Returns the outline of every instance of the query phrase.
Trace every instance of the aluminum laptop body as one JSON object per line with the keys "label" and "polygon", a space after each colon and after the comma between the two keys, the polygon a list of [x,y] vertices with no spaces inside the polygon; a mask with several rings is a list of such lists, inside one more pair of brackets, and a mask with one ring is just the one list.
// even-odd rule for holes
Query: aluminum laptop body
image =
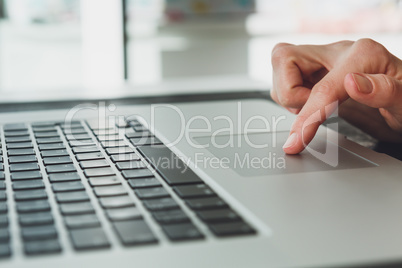
{"label": "aluminum laptop body", "polygon": [[[9,238],[3,244],[9,245],[10,255],[0,260],[0,266],[4,268],[19,267],[277,267],[326,267],[362,265],[396,261],[402,259],[402,166],[399,161],[356,144],[326,127],[321,128],[310,146],[301,155],[287,156],[281,150],[294,119],[293,115],[267,100],[238,100],[146,105],[127,105],[83,104],[67,109],[6,113],[0,115],[2,125],[1,134],[6,198],[8,225]],[[37,159],[53,220],[59,250],[43,255],[22,233],[21,215],[17,208],[21,191],[13,189],[16,180],[11,179],[7,135],[17,132],[11,128],[22,122],[32,139],[34,153]],[[154,149],[134,144],[122,133],[122,143],[140,157],[139,161],[147,166],[156,182],[185,214],[187,219],[181,226],[191,224],[196,230],[184,234],[197,239],[174,239],[175,233],[183,230],[171,228],[165,217],[161,219],[148,206],[153,199],[143,199],[141,190],[132,185],[139,181],[124,178],[130,170],[121,171],[107,149],[97,135],[122,121],[127,122],[136,121],[134,128],[145,128],[158,142]],[[95,229],[90,225],[86,228],[67,221],[65,214],[75,203],[59,203],[61,199],[74,197],[75,190],[60,192],[49,178],[59,178],[45,162],[38,133],[47,131],[42,122],[57,122],[51,126],[58,134],[79,177],[77,181],[87,193],[92,212],[98,219],[97,230],[101,229],[108,246],[102,248],[80,247],[80,242],[86,239],[85,230]],[[68,138],[64,125],[73,122],[87,131],[113,171],[118,185],[135,204],[136,217],[130,214],[127,222],[140,221],[147,225],[146,232],[152,234],[152,241],[128,231],[123,237],[116,229],[131,230],[123,216],[117,215],[100,201],[106,188],[93,187],[93,183],[108,180],[84,168],[73,149],[79,142]],[[200,190],[203,194],[217,196],[234,212],[225,216],[214,213],[223,209],[198,210],[188,204],[203,196],[188,196]],[[170,185],[171,180],[178,179],[170,177],[169,168],[174,169],[178,158],[182,167],[190,169],[206,188],[198,189],[196,183]],[[157,153],[156,149],[164,146],[176,157],[165,163],[166,178],[158,172],[158,167],[164,163],[156,163],[150,155]],[[125,243],[133,234],[133,243]],[[245,223],[240,229],[238,222]],[[7,123],[12,130],[7,132]]]}

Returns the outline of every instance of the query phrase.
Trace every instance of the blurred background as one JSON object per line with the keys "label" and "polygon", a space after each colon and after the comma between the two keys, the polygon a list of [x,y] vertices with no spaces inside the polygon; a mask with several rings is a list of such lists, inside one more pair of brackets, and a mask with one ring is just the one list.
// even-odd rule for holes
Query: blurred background
{"label": "blurred background", "polygon": [[142,94],[162,91],[166,93],[181,91],[188,92],[223,88],[230,89],[268,89],[271,83],[271,71],[270,56],[273,46],[279,42],[289,42],[299,44],[321,44],[346,39],[355,40],[364,37],[370,37],[382,43],[395,55],[402,57],[402,3],[398,0],[280,0],[104,0],[0,0],[0,91],[8,93],[49,93],[58,94],[62,92],[95,93],[116,92],[124,85],[124,90]]}

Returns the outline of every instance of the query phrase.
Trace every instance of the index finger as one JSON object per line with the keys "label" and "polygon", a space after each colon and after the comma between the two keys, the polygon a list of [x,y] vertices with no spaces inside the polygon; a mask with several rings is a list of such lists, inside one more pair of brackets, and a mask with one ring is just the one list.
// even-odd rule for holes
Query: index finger
{"label": "index finger", "polygon": [[343,85],[344,78],[347,73],[345,68],[334,68],[331,72],[326,75],[322,80],[313,87],[310,96],[297,117],[291,128],[290,134],[283,148],[286,154],[296,154],[301,152],[310,143],[321,124],[335,111],[338,106],[338,103],[345,101],[348,97]]}

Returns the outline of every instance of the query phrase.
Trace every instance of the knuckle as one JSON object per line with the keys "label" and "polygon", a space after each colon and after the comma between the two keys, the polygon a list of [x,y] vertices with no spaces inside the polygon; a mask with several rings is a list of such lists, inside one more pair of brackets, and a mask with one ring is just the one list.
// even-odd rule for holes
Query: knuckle
{"label": "knuckle", "polygon": [[364,55],[364,57],[367,57],[367,55],[372,55],[378,58],[379,57],[387,56],[388,52],[384,46],[377,42],[372,39],[366,38],[362,39],[360,39],[355,42],[353,46],[355,50],[354,51],[360,55]]}
{"label": "knuckle", "polygon": [[280,43],[276,45],[272,51],[271,59],[272,61],[272,65],[275,66],[285,61],[289,61],[294,54],[293,47],[294,46],[284,43]]}

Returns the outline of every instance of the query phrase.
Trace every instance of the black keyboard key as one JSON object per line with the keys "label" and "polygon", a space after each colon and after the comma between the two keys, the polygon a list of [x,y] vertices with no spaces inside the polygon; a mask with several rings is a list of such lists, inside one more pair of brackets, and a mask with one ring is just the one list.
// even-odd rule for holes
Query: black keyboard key
{"label": "black keyboard key", "polygon": [[0,215],[0,227],[7,227],[9,223],[9,221],[7,215]]}
{"label": "black keyboard key", "polygon": [[179,206],[176,201],[172,198],[163,198],[159,199],[144,200],[143,203],[143,204],[148,210],[153,211],[164,211],[168,210],[177,209],[179,208]]}
{"label": "black keyboard key", "polygon": [[24,245],[24,251],[26,255],[34,255],[51,254],[60,253],[62,250],[60,244],[58,240],[45,240],[41,241],[33,241],[25,242]]}
{"label": "black keyboard key", "polygon": [[22,237],[25,241],[30,240],[44,240],[48,239],[57,238],[57,233],[56,228],[52,225],[44,225],[46,226],[27,227],[21,228],[21,233]]}
{"label": "black keyboard key", "polygon": [[112,221],[122,221],[129,220],[140,219],[143,217],[142,216],[139,210],[135,207],[128,207],[126,208],[110,209],[106,210],[106,214],[109,220]]}
{"label": "black keyboard key", "polygon": [[30,136],[26,135],[28,136],[13,137],[9,137],[5,138],[6,143],[13,143],[18,142],[16,143],[23,142],[31,142],[31,140]]}
{"label": "black keyboard key", "polygon": [[9,245],[7,244],[1,244],[0,242],[0,258],[6,258],[11,256],[11,250]]}
{"label": "black keyboard key", "polygon": [[126,189],[121,185],[115,185],[117,186],[101,187],[96,187],[94,188],[94,192],[97,197],[108,197],[113,196],[126,195],[128,194]]}
{"label": "black keyboard key", "polygon": [[141,138],[153,136],[151,132],[147,131],[139,132],[129,132],[127,131],[125,135],[128,139],[135,138]]}
{"label": "black keyboard key", "polygon": [[132,199],[127,195],[125,196],[119,196],[113,197],[101,198],[99,199],[101,206],[105,209],[110,209],[119,208],[130,207],[135,206],[135,205]]}
{"label": "black keyboard key", "polygon": [[10,172],[28,171],[40,170],[39,169],[39,165],[36,163],[23,163],[19,164],[10,164]]}
{"label": "black keyboard key", "polygon": [[85,176],[88,177],[93,177],[110,176],[115,175],[115,173],[112,168],[108,167],[104,168],[97,168],[85,169],[84,172]]}
{"label": "black keyboard key", "polygon": [[121,136],[117,133],[113,134],[105,135],[99,135],[97,136],[98,140],[102,142],[107,141],[122,141],[122,140]]}
{"label": "black keyboard key", "polygon": [[26,171],[24,172],[15,172],[11,173],[11,178],[13,181],[16,180],[25,180],[38,179],[42,179],[42,174],[38,171]]}
{"label": "black keyboard key", "polygon": [[[202,181],[189,167],[168,148],[162,145],[158,145],[154,146],[141,146],[137,148],[143,156],[150,162],[162,177],[169,185],[175,185],[197,183],[201,183]],[[174,162],[169,165],[166,165],[166,158]]]}
{"label": "black keyboard key", "polygon": [[100,153],[85,153],[77,154],[76,157],[77,160],[80,161],[92,160],[105,159],[105,158],[103,154],[99,152]]}
{"label": "black keyboard key", "polygon": [[65,145],[62,143],[50,143],[46,144],[40,144],[38,145],[39,149],[39,150],[43,151],[41,150],[50,150],[61,149],[65,149]]}
{"label": "black keyboard key", "polygon": [[80,146],[78,147],[73,147],[72,149],[75,154],[86,153],[100,152],[100,151],[99,147],[95,146]]}
{"label": "black keyboard key", "polygon": [[109,248],[110,244],[104,232],[101,228],[93,228],[89,229],[79,229],[70,231],[70,236],[75,249],[78,250],[99,249],[100,248]]}
{"label": "black keyboard key", "polygon": [[193,240],[198,239],[203,239],[204,235],[191,223],[180,223],[182,224],[165,225],[161,226],[164,232],[170,240],[175,241]]}
{"label": "black keyboard key", "polygon": [[125,141],[121,140],[116,140],[118,141],[102,141],[101,143],[102,147],[107,148],[119,147],[123,147],[127,146],[127,143]]}
{"label": "black keyboard key", "polygon": [[189,222],[190,220],[186,214],[181,210],[170,210],[166,211],[158,211],[153,213],[153,216],[155,220],[161,224],[174,224],[178,223]]}
{"label": "black keyboard key", "polygon": [[222,209],[218,210],[214,210],[202,211],[197,212],[198,217],[203,221],[207,223],[225,222],[229,222],[240,221],[241,219],[240,217],[237,213],[230,209]]}
{"label": "black keyboard key", "polygon": [[113,128],[109,128],[105,129],[93,129],[93,133],[97,136],[102,135],[100,136],[105,135],[109,135],[118,134],[118,130],[117,130]]}
{"label": "black keyboard key", "polygon": [[58,193],[56,192],[61,192],[80,191],[84,191],[85,189],[85,188],[81,181],[72,181],[70,182],[65,182],[53,183],[52,186],[53,192]]}
{"label": "black keyboard key", "polygon": [[122,244],[126,246],[133,245],[139,245],[144,244],[157,243],[157,239],[145,221],[141,220],[132,220],[134,221],[129,221],[117,222],[113,223],[113,227],[117,234]]}
{"label": "black keyboard key", "polygon": [[53,224],[54,220],[52,214],[48,212],[42,212],[38,213],[31,213],[23,214],[19,215],[19,222],[21,226],[27,226],[46,225]]}
{"label": "black keyboard key", "polygon": [[246,223],[244,222],[230,222],[232,223],[228,223],[210,224],[209,226],[210,230],[217,236],[221,237],[237,235],[244,235],[255,234],[256,232],[255,230]]}
{"label": "black keyboard key", "polygon": [[23,190],[43,189],[45,188],[44,182],[41,180],[25,180],[21,181],[17,181],[13,182],[12,187],[14,191]]}
{"label": "black keyboard key", "polygon": [[27,201],[36,200],[47,199],[47,194],[45,190],[31,190],[29,191],[19,191],[14,193],[14,197],[17,202],[20,201]]}
{"label": "black keyboard key", "polygon": [[122,174],[125,179],[136,179],[141,178],[154,177],[154,174],[150,171],[152,170],[146,169],[138,169],[134,170],[126,170],[122,171]]}
{"label": "black keyboard key", "polygon": [[148,131],[148,130],[145,126],[141,125],[134,125],[133,128],[136,132],[139,132]]}
{"label": "black keyboard key", "polygon": [[76,128],[67,128],[63,129],[63,131],[64,133],[69,135],[74,134],[86,134],[88,133],[86,129],[82,127],[78,127]]}
{"label": "black keyboard key", "polygon": [[31,142],[22,142],[18,143],[9,143],[6,145],[7,149],[20,149],[33,148],[33,146]]}
{"label": "black keyboard key", "polygon": [[221,198],[217,197],[213,197],[209,198],[189,199],[186,200],[186,203],[191,209],[196,210],[200,210],[219,209],[228,208],[228,206]]}
{"label": "black keyboard key", "polygon": [[13,131],[27,131],[27,127],[25,123],[8,123],[10,124],[6,124],[3,126],[3,130],[6,132]]}
{"label": "black keyboard key", "polygon": [[72,172],[77,170],[73,164],[61,164],[59,165],[50,165],[46,167],[47,174],[48,173],[57,173]]}
{"label": "black keyboard key", "polygon": [[62,140],[58,137],[53,137],[51,138],[37,138],[36,141],[38,144],[43,144],[58,143],[62,143]]}
{"label": "black keyboard key", "polygon": [[139,169],[146,168],[146,164],[140,161],[132,161],[128,162],[120,162],[116,163],[116,167],[120,170],[124,170]]}
{"label": "black keyboard key", "polygon": [[0,163],[0,171],[4,171],[4,167],[3,163]]}
{"label": "black keyboard key", "polygon": [[57,173],[49,174],[49,180],[51,183],[58,182],[78,181],[81,180],[77,172],[68,172],[66,173]]}
{"label": "black keyboard key", "polygon": [[20,213],[26,213],[43,212],[50,211],[50,205],[48,201],[46,200],[36,200],[38,201],[22,202],[17,202],[16,204],[17,212]]}
{"label": "black keyboard key", "polygon": [[0,171],[0,180],[5,180],[5,173],[2,171]]}
{"label": "black keyboard key", "polygon": [[132,148],[128,147],[115,147],[111,148],[106,148],[106,152],[108,155],[123,154],[127,154],[134,153],[134,150]]}
{"label": "black keyboard key", "polygon": [[10,149],[12,150],[8,150],[8,155],[10,156],[14,156],[31,155],[35,155],[35,151],[32,149]]}
{"label": "black keyboard key", "polygon": [[0,191],[0,201],[6,201],[7,200],[7,196],[5,192],[6,191]]}
{"label": "black keyboard key", "polygon": [[160,182],[155,178],[145,178],[141,179],[132,179],[128,180],[128,182],[131,188],[135,189],[138,188],[144,188],[153,187],[162,186]]}
{"label": "black keyboard key", "polygon": [[24,130],[20,130],[22,131],[10,131],[4,132],[4,135],[6,138],[13,137],[30,136],[29,135],[28,131]]}
{"label": "black keyboard key", "polygon": [[85,169],[90,168],[108,167],[110,167],[109,163],[104,159],[97,159],[99,160],[95,160],[81,161],[80,164],[81,168]]}
{"label": "black keyboard key", "polygon": [[60,204],[59,208],[60,208],[61,213],[66,216],[71,215],[91,214],[93,214],[96,212],[95,211],[91,203],[87,202],[80,202],[80,203]]}
{"label": "black keyboard key", "polygon": [[25,156],[15,156],[9,157],[9,163],[11,164],[20,163],[37,162],[37,157],[34,155],[27,155]]}
{"label": "black keyboard key", "polygon": [[37,126],[39,127],[32,127],[34,133],[35,132],[52,132],[56,131],[56,128],[53,126],[39,126],[41,127]]}
{"label": "black keyboard key", "polygon": [[90,138],[92,137],[87,134],[73,134],[69,135],[70,134],[66,135],[66,139],[70,141],[79,140],[83,140],[92,139]]}
{"label": "black keyboard key", "polygon": [[35,132],[34,134],[36,138],[44,138],[59,137],[59,133],[58,135],[57,131],[48,131],[46,132]]}
{"label": "black keyboard key", "polygon": [[8,208],[7,203],[3,202],[5,203],[1,202],[0,205],[0,214],[6,214],[8,212]]}
{"label": "black keyboard key", "polygon": [[60,156],[56,157],[47,157],[43,158],[44,165],[48,165],[63,164],[69,164],[73,163],[70,157],[68,156]]}
{"label": "black keyboard key", "polygon": [[62,122],[60,123],[60,127],[66,132],[71,129],[78,129],[76,128],[80,129],[83,128],[81,122],[79,121],[73,121],[69,122]]}
{"label": "black keyboard key", "polygon": [[81,191],[77,192],[73,192],[61,193],[57,193],[55,194],[57,202],[60,203],[64,203],[81,202],[90,201],[88,194],[84,191]]}
{"label": "black keyboard key", "polygon": [[8,242],[10,239],[10,234],[8,230],[9,229],[4,228],[0,228],[0,243]]}
{"label": "black keyboard key", "polygon": [[91,139],[87,139],[85,140],[73,140],[69,141],[69,143],[71,147],[88,146],[95,146],[95,142]]}
{"label": "black keyboard key", "polygon": [[98,218],[95,214],[88,214],[86,215],[82,215],[66,216],[64,217],[65,225],[70,229],[77,229],[95,227],[99,227],[101,226],[100,222]]}
{"label": "black keyboard key", "polygon": [[6,188],[5,182],[4,181],[0,181],[0,190],[5,190]]}
{"label": "black keyboard key", "polygon": [[207,197],[215,196],[216,195],[210,187],[204,184],[197,184],[195,185],[177,186],[173,188],[176,193],[182,198],[184,199],[188,198]]}
{"label": "black keyboard key", "polygon": [[155,187],[151,188],[145,188],[137,189],[135,190],[135,194],[141,199],[152,199],[159,198],[170,197],[169,193],[163,188],[161,187]]}
{"label": "black keyboard key", "polygon": [[131,127],[138,126],[142,126],[142,125],[138,120],[134,119],[132,119],[126,118],[127,124],[131,126]]}
{"label": "black keyboard key", "polygon": [[55,150],[49,150],[41,151],[42,158],[43,157],[56,157],[65,156],[69,156],[69,154],[67,150],[63,149],[57,149]]}
{"label": "black keyboard key", "polygon": [[104,177],[95,177],[89,178],[89,183],[92,187],[103,186],[120,185],[121,183],[119,179],[115,176],[108,176]]}
{"label": "black keyboard key", "polygon": [[159,145],[163,144],[159,139],[153,136],[149,137],[135,138],[133,138],[130,139],[130,141],[134,146],[151,145]]}
{"label": "black keyboard key", "polygon": [[33,128],[40,127],[54,127],[57,123],[58,122],[50,121],[38,121],[40,122],[35,122],[31,123],[31,124]]}
{"label": "black keyboard key", "polygon": [[141,159],[138,155],[133,153],[134,154],[124,154],[112,155],[110,156],[113,162],[117,162],[134,161],[139,161]]}

